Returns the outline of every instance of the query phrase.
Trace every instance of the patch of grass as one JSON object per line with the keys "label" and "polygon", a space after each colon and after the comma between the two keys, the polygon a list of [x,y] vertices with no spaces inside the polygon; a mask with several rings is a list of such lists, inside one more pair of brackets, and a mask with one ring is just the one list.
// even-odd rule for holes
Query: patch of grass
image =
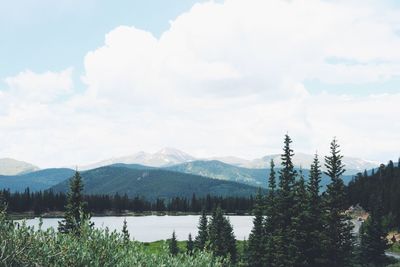
{"label": "patch of grass", "polygon": [[[144,242],[142,243],[144,247],[146,252],[150,254],[156,254],[160,252],[158,251],[163,251],[164,249],[164,247],[168,247],[168,240],[158,240],[160,241],[148,242]],[[186,245],[187,241],[178,241],[178,246],[180,250],[180,252],[186,252]]]}
{"label": "patch of grass", "polygon": [[398,243],[392,245],[389,249],[389,251],[396,253],[399,253],[400,255],[400,242],[396,242]]}

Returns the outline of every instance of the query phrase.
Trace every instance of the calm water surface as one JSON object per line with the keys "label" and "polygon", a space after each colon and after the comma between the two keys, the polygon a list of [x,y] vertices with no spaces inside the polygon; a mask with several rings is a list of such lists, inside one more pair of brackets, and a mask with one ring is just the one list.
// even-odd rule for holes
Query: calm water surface
{"label": "calm water surface", "polygon": [[[111,230],[121,231],[125,217],[126,219],[129,232],[132,238],[138,241],[149,242],[170,238],[174,229],[179,240],[187,240],[188,234],[191,233],[193,237],[197,235],[197,228],[200,215],[170,216],[153,216],[139,216],[117,217],[112,216],[98,217],[92,217],[92,220],[97,228],[103,228],[107,227]],[[230,221],[233,226],[235,235],[238,240],[247,239],[252,227],[252,216],[228,216]],[[42,228],[46,229],[50,227],[57,228],[60,218],[44,218]],[[39,222],[39,218],[26,220],[28,226],[33,226],[37,229]]]}

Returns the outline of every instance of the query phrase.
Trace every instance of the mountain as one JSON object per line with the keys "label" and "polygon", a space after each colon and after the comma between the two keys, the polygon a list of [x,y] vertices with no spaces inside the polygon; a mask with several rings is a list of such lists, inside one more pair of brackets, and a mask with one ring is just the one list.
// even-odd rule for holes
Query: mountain
{"label": "mountain", "polygon": [[239,167],[243,167],[250,166],[251,164],[251,160],[243,159],[238,157],[230,156],[227,156],[223,157],[214,157],[202,159],[199,160],[212,161],[214,160],[219,161],[230,165],[234,165]]}
{"label": "mountain", "polygon": [[[231,156],[221,157],[200,158],[196,158],[182,151],[172,148],[165,148],[155,153],[139,152],[130,156],[113,158],[89,165],[79,167],[80,170],[87,170],[119,163],[128,164],[137,164],[154,167],[166,167],[194,161],[211,161],[216,160],[227,164],[250,169],[257,169],[268,168],[271,159],[274,159],[276,165],[279,166],[281,161],[280,158],[280,154],[267,155],[261,158],[250,160],[240,158]],[[346,175],[353,175],[366,169],[376,168],[379,164],[375,162],[352,157],[344,157],[343,162],[346,166]],[[300,153],[296,153],[293,159],[294,165],[298,168],[308,169],[313,160],[314,156],[310,154]],[[321,161],[323,161],[323,157],[321,155]],[[324,166],[321,167],[324,171]]]}
{"label": "mountain", "polygon": [[24,191],[28,186],[31,191],[36,191],[48,189],[52,186],[57,184],[73,176],[75,170],[64,168],[59,169],[46,169],[24,174],[21,175],[7,176],[0,175],[0,189],[9,189],[12,191]]}
{"label": "mountain", "polygon": [[[205,176],[217,179],[242,183],[253,186],[260,187],[268,187],[267,180],[270,173],[270,169],[266,168],[251,169],[227,164],[216,160],[206,161],[201,161],[194,161],[180,164],[168,167],[166,169],[179,172]],[[324,174],[322,176],[321,185],[323,189],[330,183],[330,178]],[[352,179],[353,175],[344,175],[343,179],[346,184]],[[303,174],[308,181],[309,170],[303,168]],[[277,166],[276,171],[279,172],[279,166]],[[296,171],[299,171],[298,167]]]}
{"label": "mountain", "polygon": [[0,160],[0,175],[16,175],[35,171],[40,169],[38,167],[26,162],[20,161],[14,159],[8,158],[3,158],[1,159]]}
{"label": "mountain", "polygon": [[[229,181],[207,178],[202,176],[183,173],[160,169],[135,169],[123,167],[106,166],[81,173],[85,186],[84,193],[89,194],[126,194],[131,197],[142,196],[147,199],[164,198],[169,198],[177,196],[186,197],[190,198],[194,192],[198,196],[204,196],[208,194],[218,196],[247,196],[253,194],[257,191],[256,187],[246,185]],[[65,192],[68,190],[68,181],[64,181],[50,188],[51,190]]]}
{"label": "mountain", "polygon": [[[371,169],[380,165],[377,162],[365,160],[357,158],[351,157],[343,157],[342,162],[346,165],[345,169],[346,169],[345,175],[353,175],[366,169]],[[239,166],[250,168],[265,168],[269,166],[271,159],[273,159],[276,165],[279,166],[281,162],[281,154],[275,154],[271,155],[267,155],[259,159],[255,159],[251,161]],[[296,167],[299,168],[301,167],[305,169],[308,169],[312,162],[314,157],[313,155],[302,153],[296,153],[293,158],[293,162]],[[325,169],[324,164],[321,164],[324,171]],[[323,158],[321,156],[320,160],[323,162]]]}
{"label": "mountain", "polygon": [[139,164],[147,166],[156,167],[170,166],[173,165],[194,160],[196,159],[188,154],[176,149],[170,148],[165,148],[153,154],[144,152],[143,151],[129,156],[119,157],[113,158],[99,162],[89,165],[79,167],[80,170],[87,170],[119,163],[128,164]]}
{"label": "mountain", "polygon": [[266,186],[267,175],[269,174],[269,170],[265,169],[252,169],[240,167],[224,163],[224,162],[213,160],[208,161],[200,160],[180,164],[168,167],[166,169],[179,172],[187,173],[209,177],[222,180],[238,182],[243,183],[254,186],[259,186],[263,187]]}

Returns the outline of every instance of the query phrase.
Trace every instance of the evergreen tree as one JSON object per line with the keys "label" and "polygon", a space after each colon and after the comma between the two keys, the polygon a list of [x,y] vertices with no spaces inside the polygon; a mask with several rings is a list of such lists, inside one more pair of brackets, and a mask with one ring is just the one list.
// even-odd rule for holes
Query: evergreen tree
{"label": "evergreen tree", "polygon": [[242,252],[238,254],[242,257],[240,257],[240,261],[238,262],[238,266],[250,266],[249,263],[249,253],[248,240],[244,239],[242,243]]}
{"label": "evergreen tree", "polygon": [[255,208],[254,211],[253,228],[249,236],[248,245],[248,257],[249,265],[255,267],[262,266],[264,253],[264,247],[265,249],[264,243],[265,239],[264,239],[263,216],[263,198],[261,193],[261,189],[259,189],[256,198]]}
{"label": "evergreen tree", "polygon": [[330,146],[330,156],[325,156],[326,175],[330,176],[331,182],[327,187],[325,209],[326,209],[325,228],[326,236],[323,241],[324,247],[324,258],[326,261],[326,266],[350,266],[353,259],[353,237],[352,232],[353,226],[349,218],[345,213],[347,207],[346,202],[345,188],[341,176],[345,171],[337,140],[333,139]]}
{"label": "evergreen tree", "polygon": [[83,188],[83,184],[82,179],[78,171],[76,171],[74,177],[70,179],[70,189],[67,196],[67,203],[65,207],[65,212],[64,219],[59,223],[58,230],[63,233],[69,233],[73,232],[79,235],[79,229],[81,228],[82,218],[83,217],[88,219],[88,215],[84,211],[84,203],[82,194]]}
{"label": "evergreen tree", "polygon": [[365,209],[369,211],[375,210],[376,202],[377,195],[380,200],[383,217],[383,221],[385,229],[396,228],[400,228],[400,168],[394,167],[390,162],[386,167],[382,165],[379,171],[366,177],[358,175],[350,182],[347,188],[349,203],[353,205],[359,204]]}
{"label": "evergreen tree", "polygon": [[223,214],[222,208],[218,207],[213,213],[209,226],[209,234],[210,248],[213,253],[217,256],[227,257],[229,255],[232,262],[236,262],[236,253],[237,255],[236,246],[236,240],[234,235],[232,226],[227,218]]}
{"label": "evergreen tree", "polygon": [[176,255],[179,253],[179,250],[177,241],[175,231],[174,232],[173,230],[172,237],[169,241],[169,250],[170,254],[175,256]]}
{"label": "evergreen tree", "polygon": [[306,189],[304,177],[301,169],[300,168],[299,179],[295,184],[294,193],[294,208],[292,222],[292,230],[291,228],[292,237],[291,244],[293,252],[293,256],[292,260],[293,262],[293,266],[310,266],[309,260],[306,253],[308,250],[308,244],[307,240],[309,236],[308,221],[309,223],[308,195]]}
{"label": "evergreen tree", "polygon": [[5,199],[4,196],[3,192],[0,191],[0,223],[3,220],[7,219],[7,204]]}
{"label": "evergreen tree", "polygon": [[322,215],[323,215],[321,195],[319,194],[320,190],[321,175],[322,175],[320,168],[321,168],[317,154],[316,153],[313,162],[310,168],[310,175],[309,180],[307,185],[308,197],[308,207],[309,216],[307,224],[308,230],[307,245],[307,249],[305,253],[309,266],[321,266],[321,241],[323,238],[323,220]]}
{"label": "evergreen tree", "polygon": [[292,141],[287,134],[285,136],[283,152],[281,156],[282,168],[279,172],[280,175],[279,188],[277,199],[277,223],[274,236],[275,248],[275,252],[273,256],[276,266],[292,266],[295,255],[295,249],[291,241],[292,231],[292,221],[294,201],[294,193],[293,188],[295,180],[296,174],[292,160],[294,153],[290,146]]}
{"label": "evergreen tree", "polygon": [[204,249],[208,240],[208,222],[206,213],[204,209],[203,208],[202,214],[199,221],[198,230],[198,234],[195,239],[195,247],[200,250],[204,250]]}
{"label": "evergreen tree", "polygon": [[5,213],[7,209],[7,204],[5,199],[4,196],[3,192],[0,191],[0,212],[4,212]]}
{"label": "evergreen tree", "polygon": [[276,197],[276,178],[275,165],[273,160],[271,160],[270,165],[270,174],[268,180],[268,192],[266,200],[266,211],[264,223],[264,239],[265,253],[263,259],[264,266],[272,266],[274,261],[275,248],[275,244],[274,235],[277,225],[277,220]]}
{"label": "evergreen tree", "polygon": [[193,254],[194,246],[194,242],[193,242],[191,233],[189,233],[188,240],[186,245],[186,249],[188,254],[191,255]]}
{"label": "evergreen tree", "polygon": [[389,246],[386,238],[387,234],[383,227],[382,220],[382,214],[381,209],[378,205],[381,203],[378,201],[376,208],[372,211],[369,217],[362,225],[360,232],[360,263],[364,266],[385,266],[386,260],[385,251]]}
{"label": "evergreen tree", "polygon": [[125,243],[128,243],[130,239],[130,235],[128,230],[127,228],[127,224],[126,217],[123,222],[123,226],[122,231],[123,235],[123,239]]}

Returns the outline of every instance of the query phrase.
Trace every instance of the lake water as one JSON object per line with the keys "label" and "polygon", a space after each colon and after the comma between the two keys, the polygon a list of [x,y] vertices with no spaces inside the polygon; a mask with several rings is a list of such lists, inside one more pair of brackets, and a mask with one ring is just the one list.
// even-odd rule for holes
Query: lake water
{"label": "lake water", "polygon": [[[190,232],[194,238],[197,234],[197,228],[200,215],[170,216],[153,216],[138,216],[118,217],[114,216],[96,217],[92,217],[91,221],[95,223],[95,227],[102,228],[108,227],[111,230],[121,231],[122,229],[124,219],[126,218],[129,233],[131,237],[138,241],[149,242],[166,239],[170,238],[174,230],[175,230],[178,240],[186,240]],[[233,226],[235,235],[238,240],[248,239],[253,224],[252,221],[252,216],[227,216]],[[42,229],[46,229],[50,227],[57,228],[60,218],[44,218]],[[37,228],[39,223],[39,218],[25,220],[28,225]]]}

